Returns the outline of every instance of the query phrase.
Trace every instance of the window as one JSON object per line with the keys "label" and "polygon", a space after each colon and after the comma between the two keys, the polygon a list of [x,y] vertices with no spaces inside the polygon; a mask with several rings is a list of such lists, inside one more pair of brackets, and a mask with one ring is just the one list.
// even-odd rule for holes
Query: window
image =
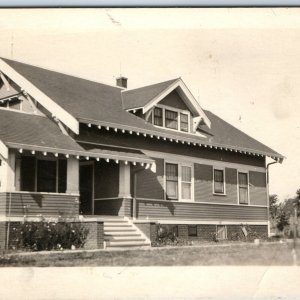
{"label": "window", "polygon": [[166,163],[165,167],[166,189],[166,200],[176,200],[191,201],[193,200],[192,185],[193,183],[192,166],[182,164],[170,163]]}
{"label": "window", "polygon": [[239,192],[238,190],[239,196],[239,203],[242,204],[248,204],[248,173],[244,173],[240,172],[238,174],[238,186]]}
{"label": "window", "polygon": [[224,170],[216,169],[214,169],[214,193],[219,194],[225,194],[224,174]]}
{"label": "window", "polygon": [[60,160],[45,160],[37,159],[34,157],[21,156],[21,191],[42,192],[66,193],[67,169],[67,161],[59,159]]}
{"label": "window", "polygon": [[163,112],[162,108],[156,107],[155,106],[154,113],[154,125],[161,126],[163,126]]}
{"label": "window", "polygon": [[153,118],[152,116],[152,112],[147,119],[147,120],[157,126],[161,126],[167,128],[178,131],[186,132],[190,132],[190,114],[188,111],[184,111],[179,109],[177,109],[162,105],[158,105],[160,106],[154,108],[153,113]]}
{"label": "window", "polygon": [[180,130],[186,132],[190,131],[189,130],[189,118],[187,114],[181,113],[180,114]]}
{"label": "window", "polygon": [[172,129],[178,129],[178,112],[173,111],[169,110],[165,110],[165,127]]}
{"label": "window", "polygon": [[181,198],[185,200],[189,200],[191,199],[191,195],[192,177],[192,172],[191,167],[187,166],[182,166],[181,179]]}
{"label": "window", "polygon": [[189,237],[193,237],[197,236],[197,226],[195,225],[189,225],[188,228],[188,235]]}
{"label": "window", "polygon": [[178,166],[177,164],[173,164],[167,163],[166,166],[166,195],[168,200],[178,200]]}

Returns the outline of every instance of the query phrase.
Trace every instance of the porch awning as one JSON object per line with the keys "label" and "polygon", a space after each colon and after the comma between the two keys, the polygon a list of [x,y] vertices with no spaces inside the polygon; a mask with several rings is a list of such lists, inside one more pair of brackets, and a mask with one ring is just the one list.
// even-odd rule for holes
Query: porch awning
{"label": "porch awning", "polygon": [[123,148],[110,146],[106,146],[89,144],[85,144],[81,143],[80,146],[86,150],[90,157],[96,157],[107,159],[119,160],[131,162],[135,163],[148,164],[152,164],[156,161],[150,158],[140,150],[131,149],[127,148]]}

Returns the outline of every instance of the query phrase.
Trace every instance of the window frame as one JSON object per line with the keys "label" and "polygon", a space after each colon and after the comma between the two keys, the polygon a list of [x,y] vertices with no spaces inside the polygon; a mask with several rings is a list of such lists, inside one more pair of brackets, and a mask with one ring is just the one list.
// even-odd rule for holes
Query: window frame
{"label": "window frame", "polygon": [[[185,202],[195,202],[194,193],[194,164],[189,162],[181,162],[169,160],[164,160],[164,200],[168,201]],[[166,164],[173,164],[177,165],[178,169],[178,199],[167,199],[167,192],[166,188],[167,184],[166,173]],[[186,199],[182,198],[182,183],[186,183],[187,182],[182,182],[182,168],[183,166],[190,167],[191,169],[191,183],[190,181],[191,187],[191,199]]]}
{"label": "window frame", "polygon": [[[214,165],[213,170],[213,174],[212,189],[213,195],[222,196],[226,196],[226,168],[224,167],[215,167]],[[215,190],[215,170],[220,171],[224,172],[223,173],[223,193],[217,192]]]}
{"label": "window frame", "polygon": [[[242,206],[250,205],[250,188],[249,175],[249,171],[241,170],[237,170],[237,201],[238,205],[244,205]],[[240,173],[247,174],[247,203],[241,203],[240,200],[240,192],[239,175]]]}
{"label": "window frame", "polygon": [[[152,124],[160,128],[164,128],[172,131],[179,132],[188,133],[192,133],[191,128],[191,119],[192,119],[190,111],[186,110],[184,110],[172,107],[166,105],[158,104],[152,110]],[[166,118],[166,110],[173,112],[176,112],[178,117],[177,118],[177,129],[166,127],[165,116]],[[155,108],[161,108],[162,110],[162,117],[163,119],[162,126],[156,125],[154,123],[154,112]],[[181,114],[187,115],[188,117],[188,131],[185,131],[181,130]]]}
{"label": "window frame", "polygon": [[[43,194],[68,194],[67,191],[67,165],[66,168],[66,189],[65,193],[59,192],[59,164],[60,158],[48,157],[44,157],[40,156],[40,157],[24,155],[23,157],[30,157],[34,158],[34,191],[26,191],[22,189],[21,190],[22,184],[22,176],[20,173],[20,192],[38,193]],[[51,161],[56,163],[56,166],[55,191],[53,192],[37,191],[38,185],[38,161]],[[22,163],[22,158],[20,155],[21,165]]]}

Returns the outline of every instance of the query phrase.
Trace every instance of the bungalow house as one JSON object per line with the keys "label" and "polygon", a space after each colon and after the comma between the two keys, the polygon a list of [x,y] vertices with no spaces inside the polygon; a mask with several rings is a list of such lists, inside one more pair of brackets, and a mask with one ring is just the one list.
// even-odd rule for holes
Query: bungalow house
{"label": "bungalow house", "polygon": [[115,86],[99,83],[27,64],[2,58],[0,64],[0,214],[1,221],[0,237],[5,237],[1,230],[7,222],[20,220],[25,216],[33,219],[37,216],[73,218],[81,216],[82,220],[103,220],[105,238],[108,246],[145,245],[155,238],[157,226],[169,226],[178,237],[206,239],[216,234],[218,238],[231,238],[237,231],[247,235],[247,228],[253,230],[260,236],[268,235],[268,191],[266,158],[270,157],[276,162],[282,163],[283,156],[232,126],[211,112],[203,109],[191,93],[183,80],[179,78],[135,89],[127,89],[127,78],[119,77]]}

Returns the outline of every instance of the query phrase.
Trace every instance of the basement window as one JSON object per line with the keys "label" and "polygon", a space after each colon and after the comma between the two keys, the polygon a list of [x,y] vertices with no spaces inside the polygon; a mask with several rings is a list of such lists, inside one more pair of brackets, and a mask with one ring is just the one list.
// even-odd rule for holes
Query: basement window
{"label": "basement window", "polygon": [[197,235],[197,226],[195,225],[189,225],[188,228],[188,236],[191,237],[196,237]]}

